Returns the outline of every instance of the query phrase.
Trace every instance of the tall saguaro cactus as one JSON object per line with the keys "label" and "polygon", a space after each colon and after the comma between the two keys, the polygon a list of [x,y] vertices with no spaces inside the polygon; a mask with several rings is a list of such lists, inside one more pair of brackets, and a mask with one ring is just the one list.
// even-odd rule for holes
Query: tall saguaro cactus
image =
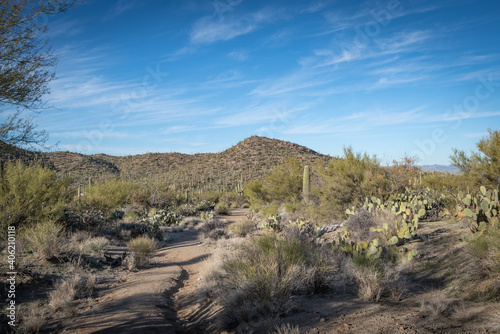
{"label": "tall saguaro cactus", "polygon": [[310,190],[310,178],[309,167],[307,164],[304,168],[303,181],[303,197],[306,202],[309,200]]}

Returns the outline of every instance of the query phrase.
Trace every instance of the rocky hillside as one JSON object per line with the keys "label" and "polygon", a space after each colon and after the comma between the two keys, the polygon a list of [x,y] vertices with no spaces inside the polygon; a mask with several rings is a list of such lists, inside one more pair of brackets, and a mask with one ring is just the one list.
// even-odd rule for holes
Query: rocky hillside
{"label": "rocky hillside", "polygon": [[81,183],[90,177],[97,179],[113,176],[136,179],[160,179],[184,187],[191,186],[207,189],[234,188],[252,178],[258,178],[264,175],[275,166],[282,163],[289,157],[295,157],[306,163],[330,160],[329,156],[320,154],[308,148],[290,142],[254,136],[246,139],[226,150],[218,153],[189,154],[173,153],[151,153],[129,156],[112,156],[104,154],[90,155],[68,152],[35,153],[18,149],[16,154],[2,152],[0,146],[0,158],[9,160],[17,156],[23,156],[26,161],[37,157],[62,174],[68,174]]}

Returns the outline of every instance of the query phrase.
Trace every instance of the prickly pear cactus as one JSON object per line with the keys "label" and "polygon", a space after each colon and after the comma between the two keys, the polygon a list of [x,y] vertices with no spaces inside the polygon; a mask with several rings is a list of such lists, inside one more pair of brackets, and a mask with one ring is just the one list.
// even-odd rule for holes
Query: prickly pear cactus
{"label": "prickly pear cactus", "polygon": [[488,229],[490,226],[494,225],[498,226],[500,219],[500,211],[499,192],[497,189],[487,190],[485,186],[481,186],[478,193],[475,194],[459,192],[457,196],[458,202],[455,212],[451,213],[448,211],[444,212],[455,217],[459,220],[467,220],[470,224],[470,228],[473,233],[481,233]]}

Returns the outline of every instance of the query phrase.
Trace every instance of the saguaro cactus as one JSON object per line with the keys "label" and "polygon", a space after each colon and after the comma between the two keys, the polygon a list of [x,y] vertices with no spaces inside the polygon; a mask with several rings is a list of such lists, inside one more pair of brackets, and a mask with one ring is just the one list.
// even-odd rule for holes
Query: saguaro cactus
{"label": "saguaro cactus", "polygon": [[309,200],[310,190],[310,180],[309,167],[307,164],[304,168],[303,181],[303,197],[305,201],[308,201]]}

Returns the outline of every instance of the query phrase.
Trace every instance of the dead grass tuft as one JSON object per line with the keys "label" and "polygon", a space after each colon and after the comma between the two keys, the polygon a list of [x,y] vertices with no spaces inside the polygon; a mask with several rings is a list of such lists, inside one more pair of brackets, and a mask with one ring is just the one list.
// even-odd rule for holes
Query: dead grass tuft
{"label": "dead grass tuft", "polygon": [[29,334],[35,334],[40,332],[45,322],[44,312],[41,307],[36,307],[32,305],[24,307],[24,305],[21,306],[19,312],[22,316],[22,321],[19,327],[19,332]]}
{"label": "dead grass tuft", "polygon": [[287,324],[283,324],[280,326],[276,326],[273,331],[270,331],[269,334],[300,334],[300,330],[298,326],[293,326],[288,323]]}
{"label": "dead grass tuft", "polygon": [[449,313],[453,303],[453,301],[449,298],[446,295],[443,291],[437,290],[438,291],[433,291],[427,294],[427,296],[421,302],[421,313],[433,319],[439,318],[441,316],[446,315]]}
{"label": "dead grass tuft", "polygon": [[87,275],[73,274],[73,275],[63,280],[56,282],[53,290],[49,294],[49,305],[56,311],[60,310],[65,311],[71,314],[74,300],[80,298],[91,296],[96,286],[97,280],[95,275]]}

